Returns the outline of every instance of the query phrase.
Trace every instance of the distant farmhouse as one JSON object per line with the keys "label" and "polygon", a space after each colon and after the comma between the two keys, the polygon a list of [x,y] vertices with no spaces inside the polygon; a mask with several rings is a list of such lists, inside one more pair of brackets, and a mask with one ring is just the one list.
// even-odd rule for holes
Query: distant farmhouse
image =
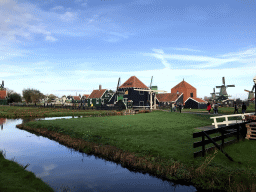
{"label": "distant farmhouse", "polygon": [[196,88],[191,85],[185,81],[184,80],[182,81],[171,89],[171,93],[158,94],[156,95],[157,99],[157,103],[159,103],[159,106],[169,105],[172,103],[176,103],[176,104],[180,103],[183,104],[184,108],[186,108],[201,109],[206,108],[207,102],[199,98],[197,98],[197,92]]}
{"label": "distant farmhouse", "polygon": [[[125,103],[126,108],[128,108],[128,106],[139,107],[148,107],[149,105],[149,93],[144,91],[138,91],[134,89],[140,89],[142,90],[149,89],[146,85],[139,80],[136,76],[131,76],[128,80],[123,83],[120,87],[118,87],[117,91],[111,98],[108,104],[115,104],[119,101],[117,100],[123,100],[124,105]],[[118,92],[122,92],[124,93],[120,95],[116,93]]]}

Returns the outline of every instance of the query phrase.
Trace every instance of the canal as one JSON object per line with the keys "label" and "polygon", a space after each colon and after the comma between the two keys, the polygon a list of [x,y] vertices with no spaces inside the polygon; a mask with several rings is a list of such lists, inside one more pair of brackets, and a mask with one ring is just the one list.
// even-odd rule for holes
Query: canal
{"label": "canal", "polygon": [[[17,128],[16,125],[25,122],[21,119],[9,119],[1,118],[2,124],[0,134],[0,149],[4,151],[6,159],[12,159],[22,165],[30,165],[25,169],[32,172],[38,177],[51,186],[55,191],[86,192],[91,191],[98,192],[102,191],[107,192],[121,191],[124,192],[159,191],[192,192],[197,191],[195,187],[191,186],[181,185],[162,180],[148,174],[131,171],[116,163],[105,160],[92,155],[88,155],[71,149],[45,137],[39,136]],[[43,118],[46,120],[51,120],[58,119],[55,117],[53,118]]]}

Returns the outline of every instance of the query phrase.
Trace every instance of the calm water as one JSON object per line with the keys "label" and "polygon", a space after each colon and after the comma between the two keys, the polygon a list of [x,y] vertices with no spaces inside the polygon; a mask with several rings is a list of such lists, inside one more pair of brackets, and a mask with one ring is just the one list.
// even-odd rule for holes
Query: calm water
{"label": "calm water", "polygon": [[[92,155],[89,155],[75,151],[47,138],[33,134],[23,130],[17,129],[15,125],[23,123],[21,119],[7,119],[5,123],[2,119],[3,124],[0,133],[0,149],[6,153],[6,159],[13,159],[21,165],[31,164],[25,169],[34,173],[45,182],[49,184],[55,191],[62,191],[59,189],[64,186],[74,192],[91,191],[112,191],[110,192],[119,191],[125,192],[148,191],[173,191],[180,192],[187,191],[192,192],[197,191],[195,187],[191,186],[177,185],[173,183],[145,174],[130,171],[115,163],[98,158]],[[49,120],[54,118],[44,118]]]}

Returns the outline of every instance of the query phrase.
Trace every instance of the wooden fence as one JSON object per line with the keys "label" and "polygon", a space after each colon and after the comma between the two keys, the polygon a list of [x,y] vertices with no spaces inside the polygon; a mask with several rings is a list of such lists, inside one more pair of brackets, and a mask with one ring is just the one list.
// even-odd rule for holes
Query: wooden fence
{"label": "wooden fence", "polygon": [[[217,148],[220,150],[231,160],[232,158],[229,157],[222,149],[223,147],[239,141],[240,137],[244,139],[246,135],[247,131],[245,124],[247,124],[245,122],[243,123],[241,123],[224,127],[213,129],[211,130],[194,133],[193,134],[193,138],[195,138],[202,137],[202,141],[196,142],[193,144],[193,148],[202,147],[202,150],[197,152],[194,152],[194,158],[199,156],[203,156],[204,158],[205,153],[214,149]],[[235,134],[237,138],[233,140],[225,142],[224,143],[224,139],[234,136]],[[215,138],[210,138],[209,134],[210,135],[215,133],[221,133],[221,136],[213,137]],[[212,143],[216,146],[205,149],[205,145]],[[220,141],[221,141],[221,145],[219,145],[215,142]],[[209,139],[205,140],[205,137]]]}

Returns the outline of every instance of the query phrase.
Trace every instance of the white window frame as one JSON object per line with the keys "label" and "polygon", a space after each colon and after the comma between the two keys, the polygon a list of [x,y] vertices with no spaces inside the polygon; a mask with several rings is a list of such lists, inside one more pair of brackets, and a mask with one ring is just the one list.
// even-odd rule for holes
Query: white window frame
{"label": "white window frame", "polygon": [[96,98],[96,104],[99,104],[99,98]]}
{"label": "white window frame", "polygon": [[90,100],[90,104],[92,104],[92,97]]}
{"label": "white window frame", "polygon": [[102,98],[101,103],[104,104],[104,99],[103,100]]}

